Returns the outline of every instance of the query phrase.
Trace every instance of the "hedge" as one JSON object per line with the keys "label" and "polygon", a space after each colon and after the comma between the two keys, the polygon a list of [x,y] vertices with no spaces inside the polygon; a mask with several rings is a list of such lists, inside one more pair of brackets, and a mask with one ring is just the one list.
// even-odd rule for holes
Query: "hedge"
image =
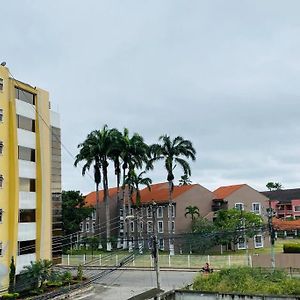
{"label": "hedge", "polygon": [[300,243],[295,243],[293,244],[284,244],[283,247],[283,252],[286,253],[300,253]]}
{"label": "hedge", "polygon": [[1,297],[1,299],[17,299],[15,298],[19,297],[19,293],[6,293],[8,294],[3,294]]}

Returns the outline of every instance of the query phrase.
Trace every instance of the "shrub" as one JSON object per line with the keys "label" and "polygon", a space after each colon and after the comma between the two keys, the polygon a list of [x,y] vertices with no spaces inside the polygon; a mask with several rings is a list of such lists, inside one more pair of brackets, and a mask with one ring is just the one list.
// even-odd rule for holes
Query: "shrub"
{"label": "shrub", "polygon": [[83,269],[81,264],[79,264],[77,270],[77,277],[76,275],[77,280],[82,281],[83,277]]}
{"label": "shrub", "polygon": [[300,243],[294,243],[292,244],[284,244],[283,247],[283,252],[286,253],[300,253]]}
{"label": "shrub", "polygon": [[2,299],[17,299],[18,296],[19,298],[19,293],[6,293],[8,294],[3,294],[1,298]]}
{"label": "shrub", "polygon": [[68,271],[64,272],[61,276],[61,280],[65,283],[70,283],[72,280],[72,276],[71,272]]}

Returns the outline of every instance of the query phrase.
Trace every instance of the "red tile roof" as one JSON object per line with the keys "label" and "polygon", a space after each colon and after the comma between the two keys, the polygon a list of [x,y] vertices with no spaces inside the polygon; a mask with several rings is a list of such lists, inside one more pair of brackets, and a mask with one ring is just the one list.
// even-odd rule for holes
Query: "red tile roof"
{"label": "red tile roof", "polygon": [[282,220],[274,218],[273,221],[273,225],[276,230],[293,230],[300,229],[300,219],[298,220],[290,220],[292,221]]}
{"label": "red tile roof", "polygon": [[[151,185],[151,191],[149,191],[147,187],[141,190],[141,203],[144,204],[152,203],[154,201],[157,203],[164,203],[168,202],[169,196],[169,186],[168,182],[163,182],[165,183],[160,183]],[[198,184],[191,184],[193,185],[174,186],[172,196],[173,200],[185,192],[195,187]]]}
{"label": "red tile roof", "polygon": [[213,193],[214,194],[216,199],[223,199],[227,197],[231,194],[236,191],[242,187],[246,185],[247,184],[240,184],[238,185],[222,186],[215,190]]}
{"label": "red tile roof", "polygon": [[[85,198],[86,205],[96,206],[96,192],[92,192],[88,194],[87,194]],[[112,197],[116,195],[117,193],[117,188],[115,187],[113,188],[109,188],[109,196]],[[103,202],[103,198],[104,194],[103,190],[100,190],[99,193],[99,203]]]}

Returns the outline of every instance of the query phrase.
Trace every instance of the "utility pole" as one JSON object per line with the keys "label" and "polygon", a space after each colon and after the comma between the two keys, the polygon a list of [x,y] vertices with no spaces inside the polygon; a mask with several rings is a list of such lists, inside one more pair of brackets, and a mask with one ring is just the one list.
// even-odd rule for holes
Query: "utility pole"
{"label": "utility pole", "polygon": [[275,233],[272,221],[273,215],[273,210],[271,206],[271,201],[269,198],[269,206],[267,210],[268,214],[268,225],[270,238],[271,244],[271,265],[273,270],[274,270],[276,265],[275,264],[275,254],[274,250],[275,238]]}
{"label": "utility pole", "polygon": [[157,206],[155,202],[153,202],[152,209],[152,213],[153,231],[153,236],[152,238],[153,242],[152,251],[152,255],[154,259],[154,266],[156,273],[157,289],[160,289],[160,277],[159,258],[158,246],[157,231],[156,216],[157,210]]}

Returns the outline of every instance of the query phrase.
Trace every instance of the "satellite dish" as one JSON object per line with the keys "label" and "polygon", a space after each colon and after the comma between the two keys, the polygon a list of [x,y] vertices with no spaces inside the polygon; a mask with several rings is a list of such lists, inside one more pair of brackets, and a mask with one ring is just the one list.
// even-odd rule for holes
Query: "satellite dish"
{"label": "satellite dish", "polygon": [[3,66],[6,66],[6,62],[2,62],[1,65],[1,66],[5,67]]}

